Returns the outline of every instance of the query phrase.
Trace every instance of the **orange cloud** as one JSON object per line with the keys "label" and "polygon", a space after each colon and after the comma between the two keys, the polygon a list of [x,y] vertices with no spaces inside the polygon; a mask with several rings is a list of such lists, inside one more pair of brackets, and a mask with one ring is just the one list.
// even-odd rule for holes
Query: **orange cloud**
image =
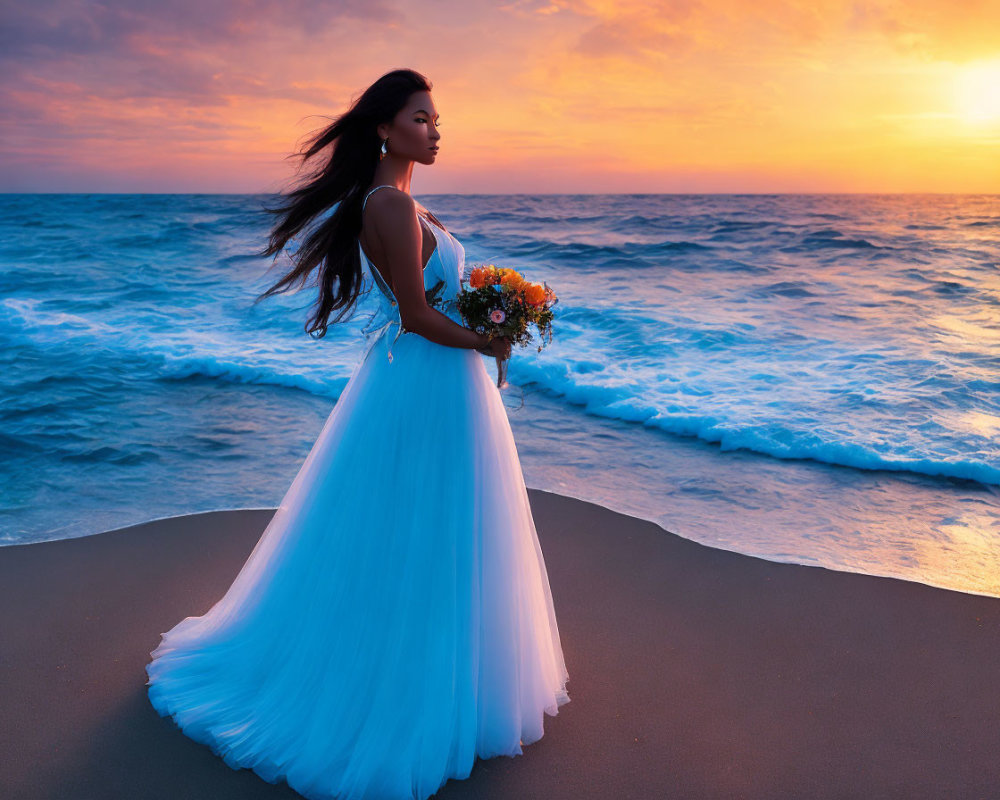
{"label": "orange cloud", "polygon": [[409,65],[431,77],[442,118],[442,152],[434,168],[415,172],[414,191],[996,191],[1000,181],[1000,116],[978,77],[1000,53],[1000,5],[979,1],[956,6],[942,1],[765,0],[753,5],[735,1],[512,0],[503,5],[452,0],[436,4],[278,2],[122,4],[100,6],[63,1],[45,5],[21,4],[8,11],[0,39],[0,162],[6,190],[181,191],[277,191],[289,176],[286,158],[302,135],[340,111],[374,78],[392,68]]}

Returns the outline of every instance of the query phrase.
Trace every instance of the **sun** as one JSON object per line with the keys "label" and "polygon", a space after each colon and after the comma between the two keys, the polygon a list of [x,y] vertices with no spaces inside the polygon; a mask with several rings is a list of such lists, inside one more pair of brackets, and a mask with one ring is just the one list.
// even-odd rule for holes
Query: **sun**
{"label": "sun", "polygon": [[1000,121],[1000,59],[968,65],[956,75],[956,106],[958,115],[964,122],[977,123]]}

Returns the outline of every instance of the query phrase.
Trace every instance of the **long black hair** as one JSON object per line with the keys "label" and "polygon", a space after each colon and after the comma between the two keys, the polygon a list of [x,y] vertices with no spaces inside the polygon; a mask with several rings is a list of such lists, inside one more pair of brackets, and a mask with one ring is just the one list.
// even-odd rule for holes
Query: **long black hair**
{"label": "long black hair", "polygon": [[382,75],[341,115],[328,126],[313,133],[295,156],[301,157],[300,167],[331,144],[329,158],[283,195],[281,205],[264,210],[279,217],[271,231],[267,246],[258,256],[276,256],[284,250],[288,242],[314,219],[339,202],[336,211],[314,226],[291,258],[294,267],[276,283],[256,298],[254,305],[269,296],[285,291],[296,283],[304,285],[310,274],[319,267],[315,284],[320,287],[314,313],[306,320],[305,331],[315,339],[326,335],[330,313],[340,310],[332,322],[339,322],[352,310],[360,293],[362,273],[357,241],[361,228],[362,193],[373,181],[382,142],[376,129],[379,124],[392,121],[415,91],[431,91],[432,85],[426,77],[410,69],[397,69]]}

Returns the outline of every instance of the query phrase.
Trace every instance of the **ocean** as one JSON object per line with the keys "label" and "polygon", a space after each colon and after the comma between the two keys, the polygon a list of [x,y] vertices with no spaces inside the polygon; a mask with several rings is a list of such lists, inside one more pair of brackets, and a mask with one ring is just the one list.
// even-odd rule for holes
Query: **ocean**
{"label": "ocean", "polygon": [[[525,406],[509,414],[528,486],[604,504],[704,544],[773,560],[912,580],[972,593],[1000,596],[1000,195],[424,195],[414,193],[465,246],[468,265],[497,262],[550,285],[559,296],[551,344],[515,351],[508,379],[523,389]],[[332,326],[325,339],[311,339],[303,328],[315,289],[251,303],[281,273],[253,254],[267,239],[269,195],[6,194],[0,205],[0,545],[79,537],[162,517],[227,508],[276,508],[362,353],[366,300],[350,322]]]}

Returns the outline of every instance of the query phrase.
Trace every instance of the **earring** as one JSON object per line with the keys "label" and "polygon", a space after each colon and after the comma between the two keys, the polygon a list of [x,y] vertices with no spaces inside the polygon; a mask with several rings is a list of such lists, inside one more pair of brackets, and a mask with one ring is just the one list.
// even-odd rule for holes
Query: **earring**
{"label": "earring", "polygon": [[383,142],[381,147],[380,152],[379,160],[382,160],[387,154],[387,145],[388,139],[386,138]]}

